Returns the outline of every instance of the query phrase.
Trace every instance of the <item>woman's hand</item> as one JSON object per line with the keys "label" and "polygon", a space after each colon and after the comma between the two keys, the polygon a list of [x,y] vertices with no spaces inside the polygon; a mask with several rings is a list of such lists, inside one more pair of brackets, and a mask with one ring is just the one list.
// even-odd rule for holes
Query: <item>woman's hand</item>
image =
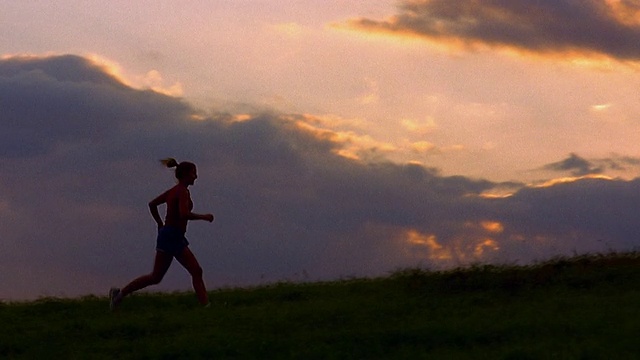
{"label": "woman's hand", "polygon": [[209,222],[211,222],[215,219],[214,218],[213,214],[204,214],[190,213],[188,219],[189,220],[205,220]]}

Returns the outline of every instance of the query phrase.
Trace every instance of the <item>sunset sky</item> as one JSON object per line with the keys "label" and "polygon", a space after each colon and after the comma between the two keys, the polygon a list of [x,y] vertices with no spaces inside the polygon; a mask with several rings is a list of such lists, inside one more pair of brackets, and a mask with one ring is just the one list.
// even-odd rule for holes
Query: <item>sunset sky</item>
{"label": "sunset sky", "polygon": [[[310,281],[355,276],[377,276],[411,266],[440,269],[480,262],[526,263],[575,253],[635,250],[640,238],[640,101],[640,3],[632,0],[394,0],[60,1],[0,1],[0,232],[0,299],[99,294],[151,270],[155,240],[154,224],[146,203],[174,183],[173,174],[160,166],[158,160],[170,156],[197,163],[200,177],[192,189],[196,212],[214,212],[215,223],[191,223],[187,236],[204,270],[208,288],[254,285],[283,280]],[[188,277],[176,263],[164,282],[153,290],[190,289]]]}

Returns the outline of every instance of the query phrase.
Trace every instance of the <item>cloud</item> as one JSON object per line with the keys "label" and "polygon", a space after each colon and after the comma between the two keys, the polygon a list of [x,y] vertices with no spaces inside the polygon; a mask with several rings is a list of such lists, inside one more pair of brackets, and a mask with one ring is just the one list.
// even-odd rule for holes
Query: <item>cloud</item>
{"label": "cloud", "polygon": [[566,159],[543,166],[541,170],[548,170],[556,172],[567,172],[572,176],[577,177],[616,172],[622,172],[631,169],[637,169],[640,164],[640,159],[628,156],[613,155],[607,158],[586,159],[572,152]]}
{"label": "cloud", "polygon": [[596,55],[628,61],[640,60],[640,51],[637,46],[640,39],[640,6],[636,1],[608,0],[493,0],[485,1],[463,0],[404,0],[399,3],[398,14],[383,20],[363,18],[351,20],[348,26],[361,30],[424,38],[432,41],[454,47],[475,48],[482,46],[513,49],[541,54],[573,54]]}
{"label": "cloud", "polygon": [[571,153],[567,159],[544,166],[545,169],[557,171],[570,171],[573,176],[581,176],[593,174],[598,174],[603,172],[602,168],[593,166],[593,164],[586,160],[573,153]]}
{"label": "cloud", "polygon": [[[636,179],[628,181],[599,178],[585,178],[569,182],[561,182],[549,187],[523,188],[511,197],[500,199],[495,203],[499,208],[496,218],[505,225],[502,237],[512,241],[502,241],[504,255],[519,248],[517,252],[522,254],[523,249],[532,245],[531,252],[540,254],[540,250],[562,253],[581,253],[585,251],[606,251],[612,249],[637,249],[636,233],[640,230],[640,226],[634,218],[634,213],[638,211],[640,198],[637,192],[640,190],[640,181]],[[519,257],[523,255],[513,255],[514,260]]]}
{"label": "cloud", "polygon": [[423,136],[432,132],[437,128],[437,126],[432,118],[428,118],[426,122],[421,122],[410,119],[403,119],[401,122],[401,126],[405,129],[412,134],[419,136]]}
{"label": "cloud", "polygon": [[88,142],[99,144],[121,134],[122,127],[128,127],[128,134],[135,136],[135,131],[146,131],[141,127],[146,125],[163,126],[156,119],[184,117],[188,107],[177,100],[160,96],[156,93],[148,91],[138,91],[128,87],[96,65],[85,59],[73,56],[61,56],[48,58],[19,57],[3,60],[0,64],[0,108],[2,112],[2,132],[0,136],[0,156],[25,157],[46,154],[58,146],[83,145]]}
{"label": "cloud", "polygon": [[[540,187],[498,183],[461,176],[443,176],[438,170],[415,164],[393,163],[382,156],[364,156],[368,140],[325,126],[333,120],[303,114],[198,112],[182,100],[153,91],[133,89],[91,60],[73,55],[32,58],[7,58],[0,61],[0,194],[0,249],[0,284],[0,298],[31,298],[41,295],[75,296],[89,293],[102,294],[110,285],[120,285],[150,270],[156,230],[145,204],[174,183],[173,174],[160,166],[157,160],[169,156],[197,163],[200,177],[192,190],[196,212],[213,212],[217,218],[213,224],[193,222],[187,234],[211,288],[260,284],[268,281],[333,279],[348,276],[377,276],[408,266],[451,267],[482,261],[500,262],[529,261],[566,253],[634,248],[633,238],[640,230],[636,217],[640,200],[640,181],[586,179]],[[172,270],[157,290],[189,289],[189,281],[181,270]],[[577,155],[564,166],[566,171],[588,170]],[[482,194],[509,186],[511,196],[489,197]],[[344,155],[355,144],[361,146],[357,157]]]}
{"label": "cloud", "polygon": [[166,87],[164,85],[164,80],[161,75],[159,71],[155,70],[151,70],[142,78],[140,82],[150,89],[159,93],[162,93],[166,95],[177,97],[183,95],[183,90],[182,85],[178,82],[170,86]]}

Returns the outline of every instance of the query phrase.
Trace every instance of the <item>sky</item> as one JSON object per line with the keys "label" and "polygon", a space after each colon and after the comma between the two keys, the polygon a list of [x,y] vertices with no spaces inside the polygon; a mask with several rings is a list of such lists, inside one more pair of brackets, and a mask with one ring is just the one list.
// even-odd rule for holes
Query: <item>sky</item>
{"label": "sky", "polygon": [[[90,294],[104,295],[110,286],[120,286],[152,269],[156,230],[146,203],[175,183],[172,173],[157,161],[167,157],[196,162],[200,176],[191,190],[196,212],[215,214],[215,223],[193,222],[186,233],[210,289],[260,285],[280,281],[312,281],[383,275],[411,267],[439,270],[479,263],[524,264],[583,253],[638,250],[640,203],[640,107],[637,90],[640,80],[640,3],[633,0],[358,0],[110,1],[0,1],[0,222],[0,299],[19,300],[48,296],[75,297]],[[162,283],[149,291],[190,290],[188,274],[175,263]]]}

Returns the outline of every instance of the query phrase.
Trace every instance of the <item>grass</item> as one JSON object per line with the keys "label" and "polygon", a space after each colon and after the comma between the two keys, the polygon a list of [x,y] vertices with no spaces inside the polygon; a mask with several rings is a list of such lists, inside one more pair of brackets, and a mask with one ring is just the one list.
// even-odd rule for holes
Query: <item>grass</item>
{"label": "grass", "polygon": [[135,295],[125,300],[117,313],[108,312],[107,298],[92,297],[69,299],[44,298],[33,302],[0,303],[0,358],[17,359],[59,358],[66,359],[411,359],[638,359],[640,355],[640,254],[626,253],[565,258],[525,267],[482,265],[442,272],[407,269],[384,278],[301,284],[284,283],[249,289],[226,289],[210,292],[215,305],[207,309],[198,307],[195,296],[189,293]]}

